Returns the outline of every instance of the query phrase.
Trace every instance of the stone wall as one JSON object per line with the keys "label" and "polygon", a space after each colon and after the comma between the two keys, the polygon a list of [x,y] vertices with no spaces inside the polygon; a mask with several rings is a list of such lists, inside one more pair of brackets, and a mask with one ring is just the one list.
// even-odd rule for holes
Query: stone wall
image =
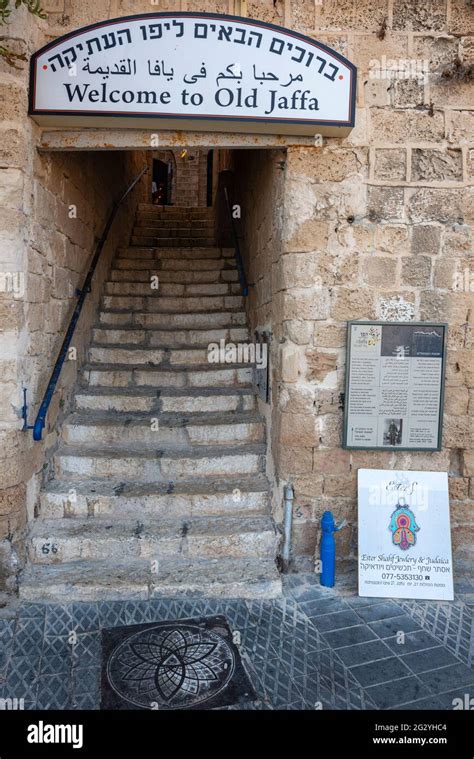
{"label": "stone wall", "polygon": [[281,522],[282,489],[285,482],[280,482],[280,468],[275,466],[274,455],[278,458],[280,450],[278,435],[280,414],[278,409],[281,339],[284,331],[281,304],[281,284],[282,261],[281,252],[283,217],[283,199],[285,160],[285,150],[240,150],[234,152],[231,167],[234,176],[231,203],[240,206],[236,215],[240,214],[240,219],[235,219],[250,292],[246,302],[251,337],[258,340],[263,332],[271,335],[269,352],[270,378],[270,404],[259,399],[259,407],[267,422],[267,473],[273,485],[273,501],[275,517]]}
{"label": "stone wall", "polygon": [[[29,423],[33,423],[77,298],[75,288],[80,288],[87,272],[92,252],[114,202],[144,165],[144,156],[136,153],[38,153],[39,129],[27,116],[27,67],[12,69],[2,62],[0,76],[0,96],[3,120],[0,135],[0,268],[1,276],[0,311],[0,588],[13,589],[14,582],[10,575],[15,572],[22,557],[22,541],[27,520],[32,518],[41,481],[48,476],[49,457],[58,440],[61,420],[69,407],[72,390],[85,357],[98,302],[111,258],[117,245],[127,243],[136,204],[142,197],[139,187],[125,205],[113,228],[96,273],[92,292],[87,299],[71,348],[70,360],[66,361],[48,416],[42,443],[33,442],[31,431],[22,431],[23,388],[27,389]],[[37,22],[20,9],[11,28],[14,49],[28,53],[45,43]]]}
{"label": "stone wall", "polygon": [[[278,482],[292,481],[296,494],[293,540],[296,557],[312,556],[319,539],[319,521],[323,511],[330,508],[338,519],[347,518],[350,526],[338,535],[338,557],[353,560],[357,550],[356,470],[361,467],[447,470],[449,474],[454,547],[458,566],[471,559],[474,534],[474,437],[473,340],[474,272],[472,236],[473,194],[474,102],[472,83],[449,75],[456,57],[464,64],[472,63],[474,10],[468,2],[409,2],[343,3],[326,0],[318,8],[311,2],[294,2],[284,24],[310,34],[349,57],[359,68],[356,127],[347,139],[326,139],[322,147],[288,149],[282,193],[282,255],[273,259],[268,249],[269,218],[265,200],[273,195],[272,155],[262,153],[238,162],[242,173],[256,189],[249,189],[243,223],[248,225],[245,247],[255,288],[248,299],[252,326],[271,323],[273,334],[281,349],[273,356],[273,392],[272,455]],[[443,450],[438,453],[351,452],[341,449],[347,320],[354,319],[418,320],[447,320],[449,327]],[[376,65],[383,67],[384,55],[427,74],[421,82],[416,78],[375,78]],[[268,12],[254,15],[283,23]],[[272,283],[269,274],[272,260],[274,275]],[[278,516],[281,500],[274,501]]]}
{"label": "stone wall", "polygon": [[[356,127],[347,139],[328,138],[321,148],[289,148],[283,172],[274,153],[246,153],[243,175],[254,177],[255,187],[246,186],[241,203],[248,216],[245,248],[255,288],[248,301],[252,327],[271,327],[274,338],[272,353],[273,390],[272,457],[277,485],[292,480],[296,493],[294,545],[296,555],[311,557],[317,544],[320,512],[331,507],[337,518],[347,517],[350,525],[338,536],[339,556],[350,560],[356,553],[356,476],[359,466],[449,470],[454,543],[459,561],[467,560],[474,538],[473,342],[474,286],[472,231],[474,164],[474,108],[472,84],[467,79],[467,64],[473,61],[474,11],[470,0],[267,0],[248,0],[248,15],[311,35],[347,56],[359,67]],[[34,403],[49,374],[52,348],[60,343],[56,330],[72,302],[71,292],[109,205],[109,187],[117,187],[136,170],[137,158],[131,155],[116,162],[111,155],[42,158],[35,153],[39,131],[26,116],[27,71],[10,69],[1,63],[0,102],[5,113],[0,142],[2,199],[1,262],[4,271],[27,273],[25,298],[4,294],[1,303],[1,423],[3,495],[0,499],[0,530],[18,546],[27,516],[33,509],[46,449],[20,431],[21,386],[25,384]],[[346,321],[359,318],[404,319],[445,319],[450,325],[443,451],[435,454],[342,451],[341,446]],[[16,51],[28,53],[55,37],[104,18],[156,10],[240,12],[240,0],[162,0],[152,5],[147,0],[45,0],[46,22],[31,18],[20,8],[8,31]],[[388,78],[383,70],[387,60],[413,63],[418,72],[427,64],[428,77]],[[66,404],[77,364],[69,365],[63,381]],[[81,209],[74,223],[66,215],[70,203]],[[9,554],[3,562],[14,569],[15,558]],[[277,515],[282,498],[275,494]],[[55,431],[46,442],[54,446]]]}

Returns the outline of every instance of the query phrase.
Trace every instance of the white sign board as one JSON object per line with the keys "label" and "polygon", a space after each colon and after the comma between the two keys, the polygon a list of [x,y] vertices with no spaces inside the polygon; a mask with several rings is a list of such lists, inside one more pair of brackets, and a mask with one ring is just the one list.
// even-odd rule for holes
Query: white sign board
{"label": "white sign board", "polygon": [[359,596],[416,599],[453,600],[453,577],[447,473],[442,472],[377,470],[359,469],[358,477]]}
{"label": "white sign board", "polygon": [[145,127],[252,132],[313,135],[323,133],[344,136],[354,124],[356,67],[338,53],[310,38],[289,30],[247,18],[199,13],[152,13],[106,21],[83,28],[49,43],[32,56],[30,78],[30,115],[41,125],[104,125],[137,127],[137,119],[146,119]]}

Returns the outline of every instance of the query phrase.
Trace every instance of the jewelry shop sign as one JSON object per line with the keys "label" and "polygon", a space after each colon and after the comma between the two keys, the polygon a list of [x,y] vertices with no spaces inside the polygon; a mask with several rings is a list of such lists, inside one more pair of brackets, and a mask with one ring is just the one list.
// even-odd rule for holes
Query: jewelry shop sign
{"label": "jewelry shop sign", "polygon": [[358,473],[359,595],[373,597],[444,600],[453,600],[453,575],[447,474],[443,472],[376,470],[360,469]]}
{"label": "jewelry shop sign", "polygon": [[356,67],[340,54],[313,39],[280,27],[242,17],[196,13],[151,13],[106,21],[83,28],[55,40],[35,53],[31,60],[29,113],[37,123],[46,126],[88,126],[137,127],[137,119],[146,119],[146,128],[177,129],[310,135],[321,134],[345,136],[354,124],[356,77]]}
{"label": "jewelry shop sign", "polygon": [[438,323],[353,321],[348,324],[348,350],[346,370],[346,390],[343,446],[349,449],[441,450],[445,353],[447,325]]}

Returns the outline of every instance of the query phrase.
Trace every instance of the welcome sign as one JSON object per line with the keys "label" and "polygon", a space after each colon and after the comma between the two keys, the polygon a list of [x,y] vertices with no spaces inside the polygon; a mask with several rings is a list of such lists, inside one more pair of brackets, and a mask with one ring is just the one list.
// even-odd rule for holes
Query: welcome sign
{"label": "welcome sign", "polygon": [[416,599],[453,600],[453,574],[451,549],[448,480],[447,473],[440,472],[378,470],[359,469],[358,474],[359,587],[360,596]]}
{"label": "welcome sign", "polygon": [[146,126],[163,128],[297,134],[304,135],[325,134],[346,135],[354,124],[356,67],[338,53],[310,38],[282,28],[250,19],[231,16],[193,13],[158,13],[115,19],[83,28],[49,43],[33,55],[30,74],[30,114],[38,124],[49,126],[120,126],[137,127],[137,119],[147,119]]}

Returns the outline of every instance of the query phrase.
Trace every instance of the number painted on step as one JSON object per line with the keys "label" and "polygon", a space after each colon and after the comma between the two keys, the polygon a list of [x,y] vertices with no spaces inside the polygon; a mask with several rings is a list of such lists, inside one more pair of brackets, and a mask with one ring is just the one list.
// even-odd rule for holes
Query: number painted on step
{"label": "number painted on step", "polygon": [[57,544],[51,542],[47,542],[43,544],[41,548],[41,552],[45,555],[53,554],[57,554],[58,552],[58,548]]}

